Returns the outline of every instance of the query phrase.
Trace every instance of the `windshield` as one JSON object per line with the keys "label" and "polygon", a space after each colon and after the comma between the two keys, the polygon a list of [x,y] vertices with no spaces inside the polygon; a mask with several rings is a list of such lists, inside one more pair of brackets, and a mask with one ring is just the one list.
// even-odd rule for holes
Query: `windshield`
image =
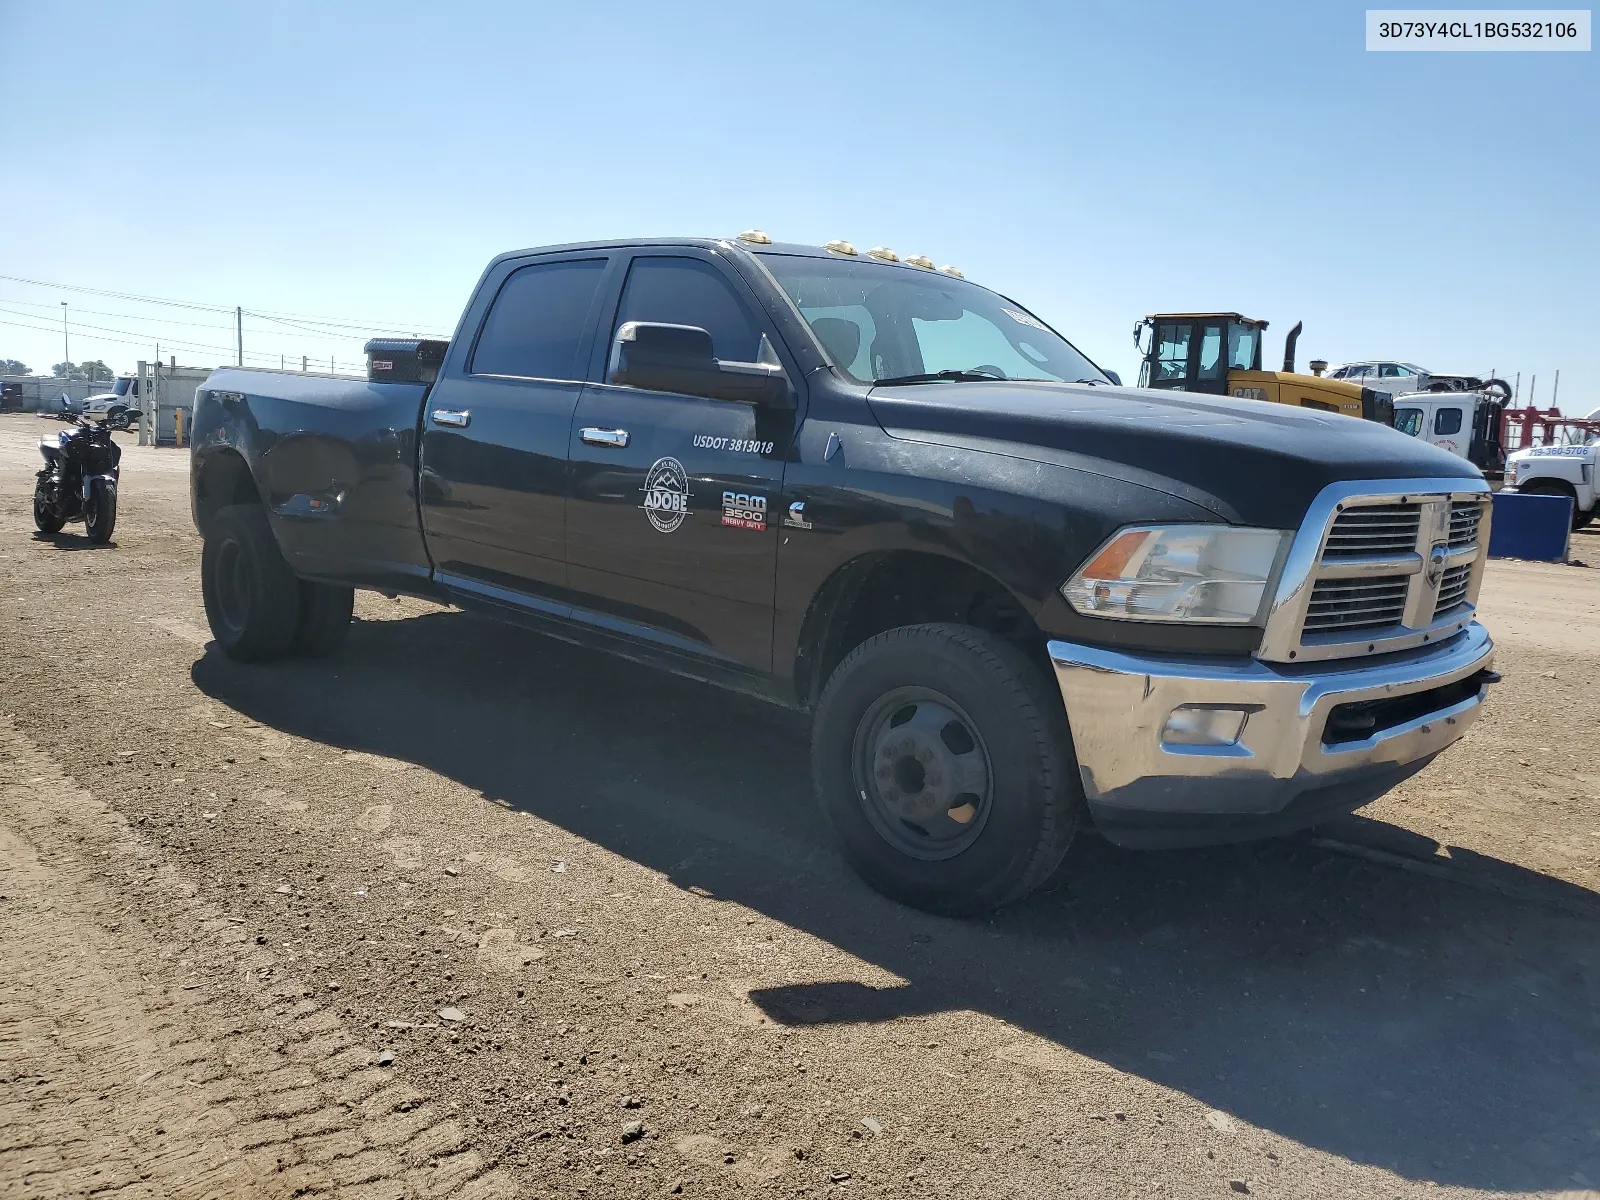
{"label": "windshield", "polygon": [[1247,327],[1231,321],[1228,326],[1228,370],[1253,370],[1257,368],[1258,349],[1260,342],[1260,327]]}
{"label": "windshield", "polygon": [[1109,383],[1105,375],[1078,351],[1032,314],[993,292],[952,277],[864,262],[769,254],[761,258],[801,312],[834,364],[859,382],[918,381],[925,379],[998,379]]}
{"label": "windshield", "polygon": [[132,377],[122,377],[117,379],[114,388],[114,394],[120,397],[124,397],[128,395],[133,381]]}

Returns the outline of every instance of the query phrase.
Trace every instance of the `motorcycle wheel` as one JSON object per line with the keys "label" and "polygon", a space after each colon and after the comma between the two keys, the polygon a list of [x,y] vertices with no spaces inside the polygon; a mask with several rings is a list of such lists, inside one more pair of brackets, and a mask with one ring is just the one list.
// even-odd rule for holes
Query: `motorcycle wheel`
{"label": "motorcycle wheel", "polygon": [[97,480],[91,484],[91,491],[85,514],[87,536],[93,543],[102,544],[110,542],[116,521],[116,492],[103,481]]}
{"label": "motorcycle wheel", "polygon": [[55,514],[42,488],[37,488],[34,496],[33,511],[36,528],[42,533],[49,535],[58,534],[65,524],[65,519]]}

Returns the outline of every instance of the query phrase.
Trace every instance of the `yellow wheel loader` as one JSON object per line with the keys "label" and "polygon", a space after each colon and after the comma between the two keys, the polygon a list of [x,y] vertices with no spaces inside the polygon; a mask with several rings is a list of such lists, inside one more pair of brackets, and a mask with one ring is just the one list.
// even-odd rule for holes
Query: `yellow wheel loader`
{"label": "yellow wheel loader", "polygon": [[1302,327],[1298,322],[1286,336],[1282,371],[1262,371],[1262,335],[1269,323],[1232,312],[1159,314],[1146,316],[1134,329],[1134,339],[1143,356],[1140,381],[1142,387],[1223,395],[1308,407],[1392,425],[1394,409],[1390,395],[1355,384],[1294,372],[1296,343]]}

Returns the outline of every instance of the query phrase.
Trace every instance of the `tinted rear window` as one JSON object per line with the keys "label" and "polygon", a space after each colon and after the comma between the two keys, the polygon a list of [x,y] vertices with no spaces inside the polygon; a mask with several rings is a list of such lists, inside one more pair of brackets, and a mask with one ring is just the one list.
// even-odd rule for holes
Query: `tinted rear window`
{"label": "tinted rear window", "polygon": [[582,377],[578,357],[580,343],[605,265],[605,258],[537,264],[516,270],[506,280],[493,303],[474,352],[471,367],[473,373],[570,380]]}

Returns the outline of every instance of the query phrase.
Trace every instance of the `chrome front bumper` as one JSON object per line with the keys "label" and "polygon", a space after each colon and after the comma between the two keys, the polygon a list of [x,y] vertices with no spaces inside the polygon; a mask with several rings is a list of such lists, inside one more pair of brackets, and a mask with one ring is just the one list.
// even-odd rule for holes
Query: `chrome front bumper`
{"label": "chrome front bumper", "polygon": [[[1492,675],[1493,646],[1486,630],[1477,622],[1440,645],[1385,656],[1381,661],[1324,661],[1300,665],[1132,654],[1054,640],[1048,646],[1074,740],[1084,791],[1097,824],[1109,839],[1123,844],[1153,846],[1228,841],[1285,832],[1371,802],[1462,736],[1478,716]],[[1234,742],[1193,745],[1171,721],[1180,708],[1191,726],[1195,714],[1219,718],[1225,740],[1235,712],[1243,718]],[[1337,707],[1376,701],[1394,702],[1365,709],[1342,709],[1332,734],[1328,722]],[[1370,720],[1371,732],[1355,737],[1350,730]]]}

